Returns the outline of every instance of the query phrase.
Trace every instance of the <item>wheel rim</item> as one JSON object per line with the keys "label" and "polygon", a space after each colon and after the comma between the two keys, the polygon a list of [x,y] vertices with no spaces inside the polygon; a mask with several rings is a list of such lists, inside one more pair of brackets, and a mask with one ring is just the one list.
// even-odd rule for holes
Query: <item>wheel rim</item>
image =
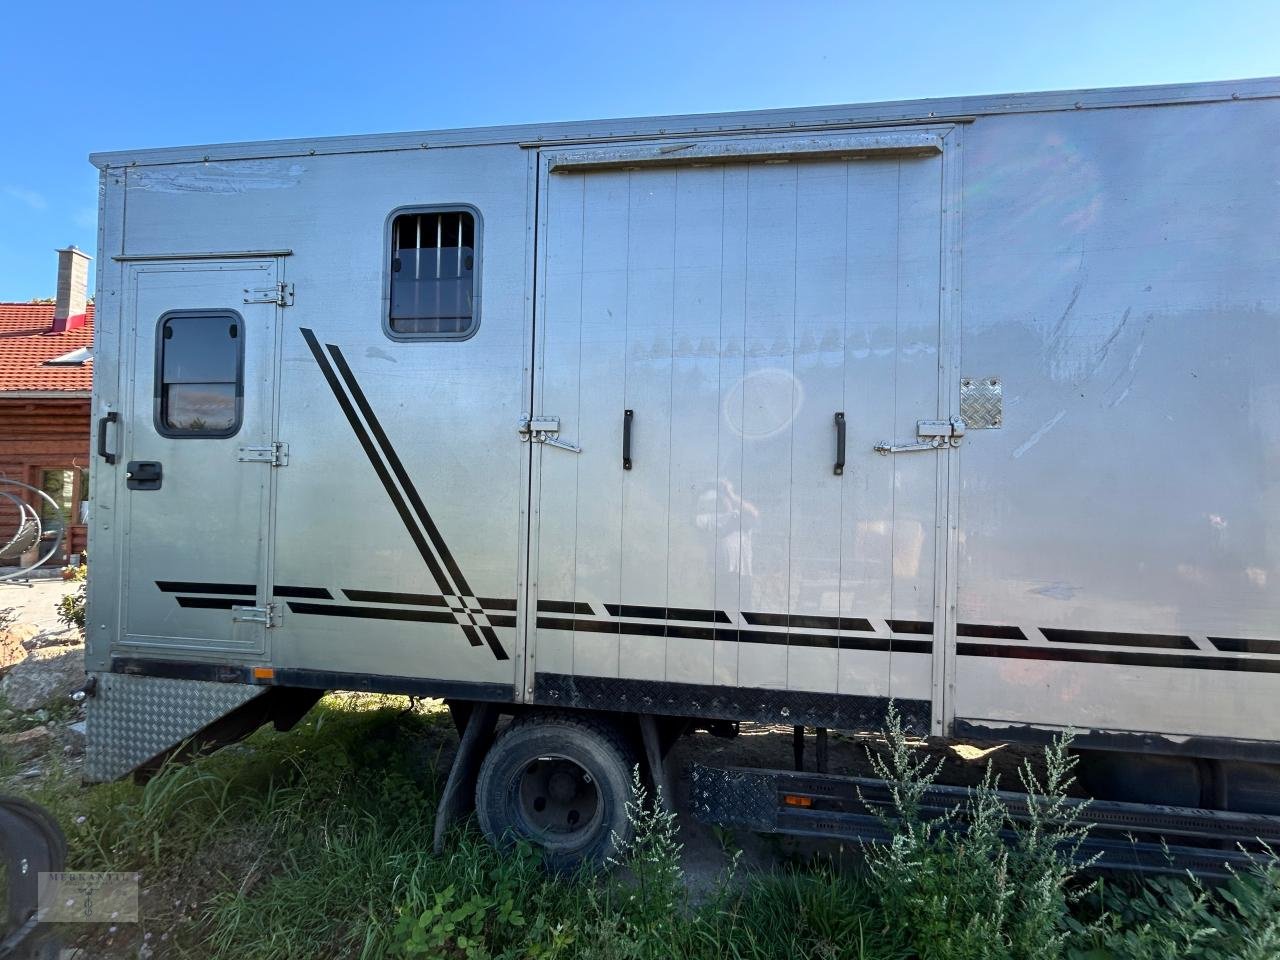
{"label": "wheel rim", "polygon": [[545,845],[565,846],[588,840],[603,816],[599,790],[594,777],[580,764],[564,756],[542,756],[531,760],[520,772],[516,786],[517,806],[527,837]]}

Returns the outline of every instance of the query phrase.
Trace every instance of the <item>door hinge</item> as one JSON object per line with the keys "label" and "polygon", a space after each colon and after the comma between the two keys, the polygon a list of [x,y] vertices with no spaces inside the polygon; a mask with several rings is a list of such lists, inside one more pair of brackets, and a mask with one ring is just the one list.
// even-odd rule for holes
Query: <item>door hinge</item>
{"label": "door hinge", "polygon": [[292,306],[294,302],[294,284],[279,281],[272,285],[245,289],[243,303],[275,303],[280,307]]}
{"label": "door hinge", "polygon": [[967,427],[963,419],[957,416],[946,420],[917,420],[917,441],[900,444],[885,441],[875,444],[873,449],[882,455],[894,453],[934,450],[960,446]]}
{"label": "door hinge", "polygon": [[240,622],[261,623],[267,628],[279,626],[281,622],[280,610],[276,604],[272,602],[260,607],[244,606],[232,606],[232,620]]}
{"label": "door hinge", "polygon": [[257,445],[245,445],[237,448],[237,460],[241,462],[258,462],[267,463],[273,466],[283,466],[289,463],[289,447],[288,443],[276,441],[269,444]]}

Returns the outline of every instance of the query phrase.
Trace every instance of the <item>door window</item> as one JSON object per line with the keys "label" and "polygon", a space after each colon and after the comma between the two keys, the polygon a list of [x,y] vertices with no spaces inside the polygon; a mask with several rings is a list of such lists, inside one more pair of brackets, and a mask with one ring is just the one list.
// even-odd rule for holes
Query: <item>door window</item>
{"label": "door window", "polygon": [[239,431],[243,402],[243,320],[232,311],[220,312],[168,314],[160,320],[157,357],[156,428],[160,434],[171,437],[230,437]]}

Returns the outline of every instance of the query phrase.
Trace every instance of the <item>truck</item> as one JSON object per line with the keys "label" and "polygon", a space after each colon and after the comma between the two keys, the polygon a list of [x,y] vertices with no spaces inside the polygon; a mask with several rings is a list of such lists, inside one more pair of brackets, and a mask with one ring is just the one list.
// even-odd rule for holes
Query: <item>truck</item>
{"label": "truck", "polygon": [[[438,816],[437,831],[473,807],[488,836],[527,838],[556,863],[602,862],[627,830],[624,805],[634,766],[670,796],[669,748],[684,733],[754,721],[816,732],[877,730],[891,707],[909,732],[936,738],[1039,743],[1070,730],[1095,793],[1121,817],[1170,808],[1256,836],[1280,808],[1280,79],[196,146],[93,154],[100,178],[87,673],[87,778],[102,781],[153,768],[186,748],[227,743],[268,722],[287,729],[327,690],[373,691],[445,699],[462,737]],[[698,815],[768,829],[840,835],[854,818],[820,752],[817,771],[695,769]]]}

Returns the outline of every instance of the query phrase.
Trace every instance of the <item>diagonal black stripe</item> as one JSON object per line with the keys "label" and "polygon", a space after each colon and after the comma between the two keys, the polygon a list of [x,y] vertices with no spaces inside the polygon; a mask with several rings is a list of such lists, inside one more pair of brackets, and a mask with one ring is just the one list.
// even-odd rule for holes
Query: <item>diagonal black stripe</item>
{"label": "diagonal black stripe", "polygon": [[441,585],[446,582],[442,571],[423,535],[415,522],[382,460],[378,455],[373,444],[326,358],[313,331],[307,328],[299,328],[304,338],[359,442],[436,582]]}
{"label": "diagonal black stripe", "polygon": [[[471,596],[472,592],[456,561],[426,508],[417,490],[345,359],[340,347],[327,343],[328,350],[354,400],[369,427],[382,453],[413,508],[415,514],[449,573],[452,581],[446,581],[433,571],[439,586],[451,583],[453,594]],[[487,626],[479,630],[497,659],[506,660],[508,656],[492,628]],[[473,640],[474,633],[464,628],[469,640]]]}
{"label": "diagonal black stripe", "polygon": [[449,572],[453,588],[450,592],[461,595],[472,595],[470,588],[425,506],[414,484],[352,372],[340,348],[332,344],[327,344],[328,349],[343,379],[401,487],[430,540]]}

